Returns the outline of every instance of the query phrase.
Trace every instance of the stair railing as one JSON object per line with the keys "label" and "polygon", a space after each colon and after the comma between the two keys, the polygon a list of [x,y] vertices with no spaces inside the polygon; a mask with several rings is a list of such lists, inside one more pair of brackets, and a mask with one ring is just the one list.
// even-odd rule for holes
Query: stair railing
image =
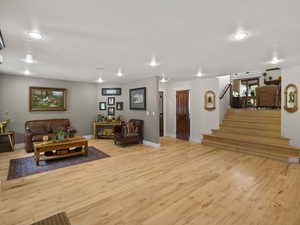
{"label": "stair railing", "polygon": [[[230,83],[228,83],[225,87],[220,97],[218,98],[221,100],[222,100],[228,91],[229,90],[233,89],[232,88],[232,84]],[[231,94],[231,91],[230,92]]]}

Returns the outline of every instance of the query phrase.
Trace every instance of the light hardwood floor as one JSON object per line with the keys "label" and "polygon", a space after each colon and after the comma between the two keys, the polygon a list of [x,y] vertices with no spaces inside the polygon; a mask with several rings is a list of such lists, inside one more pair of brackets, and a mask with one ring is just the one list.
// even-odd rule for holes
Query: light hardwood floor
{"label": "light hardwood floor", "polygon": [[[112,157],[10,181],[3,181],[0,196],[0,225],[27,225],[59,212],[66,211],[72,225],[175,225],[231,225],[235,224],[248,225],[300,225],[300,166],[234,152],[220,150],[215,148],[169,138],[162,138],[162,148],[154,148],[138,145],[127,148],[121,148],[113,145],[110,140],[101,141],[91,140],[89,144],[113,156]],[[0,153],[1,173],[2,178],[7,172],[7,162],[9,158],[20,157],[24,155],[24,151],[18,151],[14,153]]]}

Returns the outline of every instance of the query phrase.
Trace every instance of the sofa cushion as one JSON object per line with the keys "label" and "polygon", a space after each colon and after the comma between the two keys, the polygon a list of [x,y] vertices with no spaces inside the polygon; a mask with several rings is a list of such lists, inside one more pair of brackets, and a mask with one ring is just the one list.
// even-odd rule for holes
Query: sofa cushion
{"label": "sofa cushion", "polygon": [[56,133],[60,130],[65,129],[65,126],[60,124],[52,124],[51,127],[51,131],[54,133]]}
{"label": "sofa cushion", "polygon": [[35,125],[31,125],[29,129],[30,129],[30,131],[34,134],[43,134],[48,132],[47,128],[46,127],[46,126]]}

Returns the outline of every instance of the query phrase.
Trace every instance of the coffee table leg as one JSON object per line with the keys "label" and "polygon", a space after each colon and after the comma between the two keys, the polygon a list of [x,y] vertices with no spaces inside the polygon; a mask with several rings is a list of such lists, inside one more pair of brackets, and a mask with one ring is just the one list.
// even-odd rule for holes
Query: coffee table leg
{"label": "coffee table leg", "polygon": [[88,153],[88,143],[86,143],[84,147],[85,149],[85,154],[87,157]]}
{"label": "coffee table leg", "polygon": [[39,160],[40,156],[39,152],[35,151],[35,155],[36,165],[39,166]]}
{"label": "coffee table leg", "polygon": [[8,136],[11,147],[11,150],[14,151],[14,147],[12,139],[12,135],[9,134]]}

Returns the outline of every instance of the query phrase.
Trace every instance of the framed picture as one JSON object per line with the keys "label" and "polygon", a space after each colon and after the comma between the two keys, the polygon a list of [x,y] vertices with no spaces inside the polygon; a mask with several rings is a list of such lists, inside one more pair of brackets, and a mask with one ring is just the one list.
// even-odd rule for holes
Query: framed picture
{"label": "framed picture", "polygon": [[146,88],[144,87],[141,88],[131,89],[129,91],[130,109],[133,110],[146,110]]}
{"label": "framed picture", "polygon": [[116,102],[116,110],[118,111],[122,111],[123,109],[123,102]]}
{"label": "framed picture", "polygon": [[110,116],[114,116],[115,114],[115,108],[113,107],[108,107],[108,115]]}
{"label": "framed picture", "polygon": [[284,94],[285,96],[285,105],[284,107],[286,111],[292,113],[297,111],[298,109],[298,99],[297,86],[293,84],[290,84],[286,86]]}
{"label": "framed picture", "polygon": [[102,88],[102,96],[117,96],[121,95],[121,88]]}
{"label": "framed picture", "polygon": [[215,94],[214,92],[210,90],[211,91],[207,91],[205,94],[204,98],[205,98],[204,100],[205,104],[204,108],[209,111],[211,111],[215,109],[216,109],[216,99]]}
{"label": "framed picture", "polygon": [[30,87],[29,90],[29,111],[66,111],[67,107],[67,89],[58,88],[36,87]]}
{"label": "framed picture", "polygon": [[115,97],[108,97],[108,105],[115,105]]}
{"label": "framed picture", "polygon": [[100,111],[105,110],[107,109],[106,102],[99,102],[99,110],[102,110]]}

